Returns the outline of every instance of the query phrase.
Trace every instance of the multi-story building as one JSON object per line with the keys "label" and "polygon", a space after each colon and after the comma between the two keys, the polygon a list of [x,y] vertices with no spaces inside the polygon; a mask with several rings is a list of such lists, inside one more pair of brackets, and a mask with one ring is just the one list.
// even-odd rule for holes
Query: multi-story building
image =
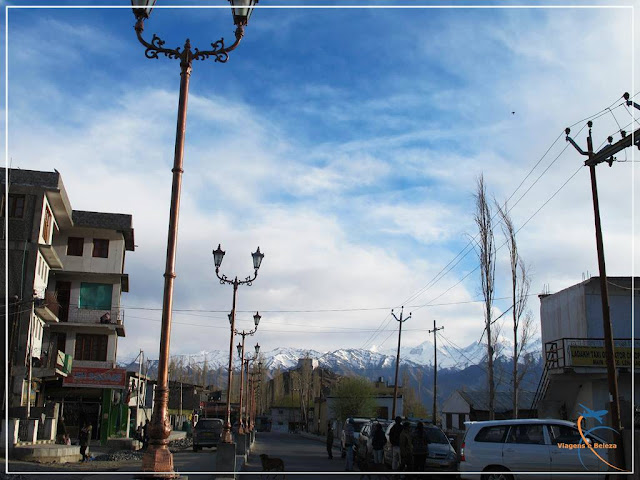
{"label": "multi-story building", "polygon": [[[554,294],[540,295],[541,305],[540,309],[541,333],[545,366],[532,408],[537,407],[539,418],[561,418],[575,421],[586,408],[596,411],[610,411],[608,379],[605,356],[602,307],[599,277],[593,277]],[[640,329],[640,298],[634,290],[638,288],[640,278],[636,277],[632,284],[632,277],[607,277],[610,315],[616,364],[620,412],[627,465],[631,466],[631,434],[635,415],[637,421],[640,408],[640,341],[637,333]],[[613,440],[612,433],[604,428],[604,432],[596,432],[608,440]],[[603,419],[605,425],[612,425],[609,412]],[[589,428],[596,426],[594,418],[585,421]],[[640,439],[636,425],[636,443]],[[639,456],[636,448],[636,463]]]}
{"label": "multi-story building", "polygon": [[[582,404],[596,410],[609,410],[608,380],[604,352],[604,339],[599,277],[594,277],[554,294],[540,295],[541,338],[544,350],[545,366],[540,386],[535,401],[540,417],[577,419]],[[610,314],[617,366],[619,395],[623,425],[630,426],[632,419],[632,363],[636,364],[635,401],[640,402],[640,369],[640,342],[632,336],[632,328],[640,332],[640,300],[638,295],[633,295],[631,277],[608,277]],[[635,360],[632,356],[632,347],[635,343]],[[636,278],[636,286],[640,279]]]}
{"label": "multi-story building", "polygon": [[[129,289],[128,275],[124,272],[126,251],[134,251],[134,234],[131,215],[72,210],[59,172],[38,172],[12,169],[9,173],[9,266],[9,301],[15,316],[34,318],[31,323],[23,319],[15,324],[15,333],[12,337],[18,354],[12,367],[26,366],[26,370],[36,380],[31,382],[35,394],[30,403],[41,406],[46,401],[61,403],[67,427],[72,432],[85,420],[93,424],[94,435],[103,439],[126,425],[128,408],[123,399],[128,387],[125,370],[116,368],[117,341],[125,335],[124,313],[120,305],[121,294]],[[13,405],[27,405],[27,393],[22,393],[19,385],[29,378],[22,368],[13,368]],[[25,349],[31,352],[32,362],[21,360]],[[73,356],[73,368],[58,368],[60,357],[68,367]],[[31,314],[27,305],[32,302]]]}
{"label": "multi-story building", "polygon": [[[9,407],[24,407],[43,404],[42,379],[64,377],[68,374],[70,357],[49,348],[49,325],[59,322],[57,305],[51,293],[46,290],[52,272],[63,269],[63,264],[52,246],[61,229],[71,228],[72,210],[60,175],[56,172],[41,172],[11,169],[8,173],[8,190],[5,181],[5,169],[2,173],[3,195],[2,216],[7,215],[8,232],[4,231],[4,221],[0,259],[3,270],[7,272],[8,284],[5,286],[5,275],[1,277],[0,284],[4,303],[8,303],[9,391],[7,397]],[[8,262],[5,266],[5,252]]]}

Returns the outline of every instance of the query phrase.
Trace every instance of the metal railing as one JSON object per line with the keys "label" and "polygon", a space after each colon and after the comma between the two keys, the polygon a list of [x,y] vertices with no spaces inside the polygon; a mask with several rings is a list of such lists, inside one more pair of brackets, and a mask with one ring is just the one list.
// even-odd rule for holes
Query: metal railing
{"label": "metal railing", "polygon": [[[604,355],[604,338],[562,338],[545,343],[545,368],[552,370],[560,369],[568,367],[606,367]],[[631,349],[634,344],[636,349],[640,348],[640,339],[620,338],[614,340],[614,345],[617,367],[631,366]]]}
{"label": "metal railing", "polygon": [[74,306],[69,306],[67,323],[109,324],[116,325],[123,325],[124,321],[124,310],[116,308],[112,308],[111,310],[103,309],[95,309],[81,308]]}

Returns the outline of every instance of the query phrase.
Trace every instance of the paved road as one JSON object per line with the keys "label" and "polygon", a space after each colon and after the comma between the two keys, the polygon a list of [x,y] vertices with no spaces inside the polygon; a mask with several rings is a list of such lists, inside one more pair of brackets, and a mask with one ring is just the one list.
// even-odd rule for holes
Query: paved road
{"label": "paved road", "polygon": [[[132,460],[121,462],[93,462],[73,464],[58,464],[46,465],[27,462],[9,461],[9,471],[30,472],[40,472],[36,474],[22,474],[22,478],[26,480],[44,480],[44,478],[54,478],[61,479],[65,477],[63,472],[80,472],[68,476],[74,480],[118,480],[133,479],[134,475],[126,475],[121,472],[136,472],[141,471],[141,461]],[[189,449],[175,452],[173,457],[175,470],[180,473],[195,472],[188,477],[204,480],[207,476],[196,472],[208,473],[209,478],[213,478],[213,473],[215,469],[216,449],[204,449],[196,453]],[[55,474],[48,476],[42,472],[50,472]],[[2,462],[2,471],[4,471],[4,462]],[[121,473],[112,473],[116,471]]]}
{"label": "paved road", "polygon": [[[329,478],[337,480],[342,479],[356,480],[360,478],[363,472],[345,472],[345,460],[341,458],[338,450],[334,448],[334,455],[332,460],[328,459],[324,442],[309,439],[297,434],[270,432],[262,432],[257,434],[256,441],[245,470],[247,472],[262,472],[259,455],[263,453],[273,457],[281,458],[285,463],[286,480],[308,480]],[[242,474],[240,480],[273,479],[282,477]],[[341,474],[328,477],[325,472],[335,472]],[[292,472],[309,472],[318,474],[292,474]]]}

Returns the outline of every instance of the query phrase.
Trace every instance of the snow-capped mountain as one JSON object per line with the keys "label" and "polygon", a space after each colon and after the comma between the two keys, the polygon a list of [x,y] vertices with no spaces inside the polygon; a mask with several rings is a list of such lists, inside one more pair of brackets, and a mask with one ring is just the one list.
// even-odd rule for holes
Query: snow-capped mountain
{"label": "snow-capped mountain", "polygon": [[[270,351],[260,353],[264,368],[271,372],[275,370],[286,370],[296,367],[300,358],[315,358],[321,367],[326,368],[341,374],[347,373],[368,372],[372,376],[395,366],[396,350],[375,351],[375,349],[341,349],[330,352],[319,352],[314,350],[285,347],[280,347]],[[480,364],[485,360],[487,348],[486,343],[474,342],[462,348],[452,343],[438,342],[437,357],[439,369],[462,370],[471,366]],[[195,353],[172,356],[172,365],[183,370],[190,376],[205,370],[209,372],[228,368],[228,351],[213,350]],[[433,368],[434,356],[433,342],[427,340],[414,347],[401,347],[401,364],[410,367],[424,367]],[[506,359],[510,358],[513,344],[507,337],[500,337],[496,345],[497,356]],[[526,352],[538,360],[541,355],[541,341],[537,339],[528,346]],[[149,363],[148,373],[153,376],[157,368],[157,360]],[[137,362],[122,366],[128,369],[138,371]]]}

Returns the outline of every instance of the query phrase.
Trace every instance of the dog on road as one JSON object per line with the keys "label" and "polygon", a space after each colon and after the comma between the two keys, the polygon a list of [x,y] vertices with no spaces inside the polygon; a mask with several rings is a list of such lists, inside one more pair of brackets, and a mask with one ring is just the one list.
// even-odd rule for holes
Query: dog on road
{"label": "dog on road", "polygon": [[284,462],[282,459],[273,457],[271,458],[265,454],[261,454],[260,458],[263,470],[263,471],[284,472]]}

